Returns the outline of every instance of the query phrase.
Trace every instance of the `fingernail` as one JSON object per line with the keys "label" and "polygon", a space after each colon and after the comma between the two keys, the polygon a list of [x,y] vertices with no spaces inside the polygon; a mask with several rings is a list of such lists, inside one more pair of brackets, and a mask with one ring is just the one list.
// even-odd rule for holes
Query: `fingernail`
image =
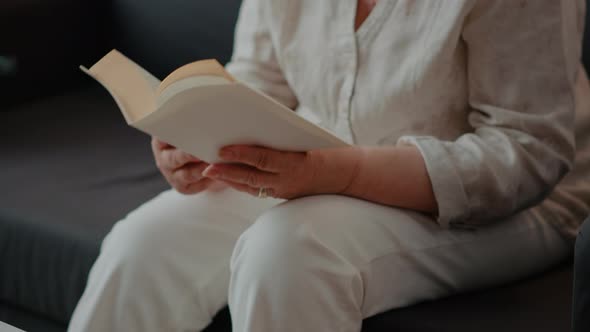
{"label": "fingernail", "polygon": [[235,155],[233,151],[228,149],[222,149],[220,152],[220,157],[223,159],[233,159]]}
{"label": "fingernail", "polygon": [[214,168],[213,169],[213,165],[209,165],[202,173],[203,176],[208,177],[217,177],[219,174],[218,170]]}

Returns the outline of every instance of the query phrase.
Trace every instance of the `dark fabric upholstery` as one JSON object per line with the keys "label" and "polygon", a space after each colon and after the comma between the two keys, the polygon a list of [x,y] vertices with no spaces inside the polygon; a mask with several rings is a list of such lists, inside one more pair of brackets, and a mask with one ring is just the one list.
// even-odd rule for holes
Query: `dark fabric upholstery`
{"label": "dark fabric upholstery", "polygon": [[167,187],[152,161],[148,137],[126,125],[110,96],[98,86],[90,90],[80,90],[32,104],[22,106],[17,110],[2,114],[0,150],[4,157],[0,165],[0,181],[2,188],[0,195],[0,261],[5,268],[0,269],[0,299],[44,314],[59,321],[67,321],[85,285],[87,273],[99,251],[99,244],[114,222],[139,205]]}
{"label": "dark fabric upholstery", "polygon": [[180,66],[193,61],[210,58],[217,58],[222,64],[230,59],[233,44],[234,24],[236,20],[241,0],[196,1],[176,0],[114,0],[113,11],[112,35],[116,47],[161,79]]}
{"label": "dark fabric upholstery", "polygon": [[582,52],[583,52],[582,59],[584,66],[587,70],[590,68],[590,0],[587,0],[586,3],[587,8],[586,9],[586,23],[584,29],[584,36]]}
{"label": "dark fabric upholstery", "polygon": [[104,54],[108,48],[104,25],[109,1],[93,0],[78,1],[74,0],[0,0],[0,55],[14,60],[16,66],[13,71],[0,72],[0,111],[7,111],[10,104],[50,95],[79,84],[82,80],[77,67],[81,63],[95,61],[98,56]]}
{"label": "dark fabric upholstery", "polygon": [[567,332],[570,326],[571,298],[571,291],[567,289],[571,284],[572,277],[571,262],[566,263],[548,272],[524,281],[480,291],[462,294],[443,299],[393,311],[365,320],[364,325],[367,331],[380,331],[461,332],[476,331],[480,332],[553,331]]}
{"label": "dark fabric upholstery", "polygon": [[573,311],[572,332],[585,332],[590,331],[590,218],[583,225],[576,241],[575,254],[574,278]]}
{"label": "dark fabric upholstery", "polygon": [[65,332],[65,328],[63,324],[51,320],[46,317],[32,313],[30,310],[18,308],[13,305],[9,305],[0,302],[0,321],[5,322],[11,325],[16,326],[28,332]]}
{"label": "dark fabric upholstery", "polygon": [[115,46],[161,79],[179,66],[198,59],[215,58],[224,63],[230,59],[233,42],[234,26],[241,0],[196,1],[174,0],[87,0],[83,1],[69,0],[1,0],[0,5],[0,30],[1,34],[0,55],[16,60],[16,72],[0,72],[0,111],[8,111],[11,104],[54,94],[83,82],[77,65],[89,65],[95,62],[111,48]]}

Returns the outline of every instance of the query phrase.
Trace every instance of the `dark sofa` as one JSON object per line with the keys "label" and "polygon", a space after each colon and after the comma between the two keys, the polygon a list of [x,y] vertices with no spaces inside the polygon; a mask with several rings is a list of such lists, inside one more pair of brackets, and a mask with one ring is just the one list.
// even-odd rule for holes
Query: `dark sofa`
{"label": "dark sofa", "polygon": [[[240,0],[193,1],[179,0],[1,0],[0,8],[0,320],[30,331],[64,331],[76,303],[84,288],[88,271],[97,255],[101,241],[114,223],[128,212],[167,187],[152,161],[148,137],[126,126],[115,104],[104,90],[78,71],[77,64],[91,65],[110,49],[116,47],[161,78],[178,66],[194,60],[213,57],[225,63],[231,54],[233,28]],[[568,261],[537,276],[509,284],[391,311],[365,320],[362,331],[567,331],[570,325],[572,264]],[[227,309],[219,313],[208,331],[231,331]]]}

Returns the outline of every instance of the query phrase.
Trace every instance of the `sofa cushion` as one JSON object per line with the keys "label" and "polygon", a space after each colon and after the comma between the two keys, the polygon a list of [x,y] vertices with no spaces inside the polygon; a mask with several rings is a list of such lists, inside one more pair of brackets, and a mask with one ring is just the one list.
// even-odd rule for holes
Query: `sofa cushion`
{"label": "sofa cushion", "polygon": [[80,90],[35,103],[21,106],[13,112],[0,113],[2,138],[0,142],[2,157],[0,164],[0,259],[3,267],[0,271],[0,299],[44,314],[63,322],[68,320],[85,285],[87,273],[99,250],[99,244],[114,222],[131,210],[167,187],[152,161],[148,136],[128,127],[111,98],[100,86],[88,90]]}
{"label": "sofa cushion", "polygon": [[393,331],[456,332],[476,331],[481,332],[507,332],[530,331],[540,332],[563,331],[569,331],[571,315],[572,275],[571,261],[567,261],[545,273],[520,281],[483,290],[457,295],[447,298],[387,312],[364,321],[363,331]]}
{"label": "sofa cushion", "polygon": [[0,302],[0,321],[4,322],[19,328],[25,331],[32,332],[38,331],[41,332],[66,332],[63,324],[51,320],[14,306],[5,304]]}

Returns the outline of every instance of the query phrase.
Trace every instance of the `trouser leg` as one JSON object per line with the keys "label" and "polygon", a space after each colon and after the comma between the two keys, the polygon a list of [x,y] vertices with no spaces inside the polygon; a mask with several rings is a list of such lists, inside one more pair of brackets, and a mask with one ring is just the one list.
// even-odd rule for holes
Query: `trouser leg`
{"label": "trouser leg", "polygon": [[363,318],[391,309],[445,296],[458,292],[513,280],[538,272],[566,257],[571,251],[569,244],[546,222],[535,217],[534,213],[524,212],[502,222],[473,231],[465,231],[442,229],[429,217],[418,213],[384,206],[347,197],[326,195],[303,198],[278,205],[263,214],[239,239],[232,256],[229,301],[235,332],[295,331],[359,331]]}
{"label": "trouser leg", "polygon": [[227,302],[227,289],[229,282],[229,259],[237,238],[262,211],[277,203],[273,200],[260,200],[228,189],[221,192],[207,192],[192,196],[183,196],[174,191],[167,191],[139,208],[117,223],[103,242],[100,255],[90,273],[86,289],[72,317],[69,331],[99,332],[134,331],[199,331],[208,325],[211,319]]}

